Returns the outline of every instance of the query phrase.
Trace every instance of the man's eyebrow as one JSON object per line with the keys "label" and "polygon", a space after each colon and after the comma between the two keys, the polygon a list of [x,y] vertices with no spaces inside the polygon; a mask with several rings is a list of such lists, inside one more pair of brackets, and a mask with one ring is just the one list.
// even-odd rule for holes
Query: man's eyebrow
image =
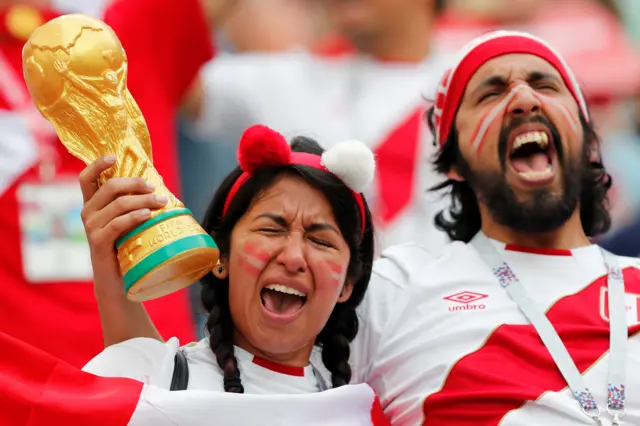
{"label": "man's eyebrow", "polygon": [[544,72],[538,71],[531,71],[527,76],[527,83],[534,83],[546,80],[550,80],[560,84],[562,83],[562,80],[557,76],[551,73]]}
{"label": "man's eyebrow", "polygon": [[487,78],[480,83],[477,88],[473,90],[473,95],[475,96],[489,88],[498,88],[503,89],[508,86],[508,80],[503,76],[498,75],[494,75]]}

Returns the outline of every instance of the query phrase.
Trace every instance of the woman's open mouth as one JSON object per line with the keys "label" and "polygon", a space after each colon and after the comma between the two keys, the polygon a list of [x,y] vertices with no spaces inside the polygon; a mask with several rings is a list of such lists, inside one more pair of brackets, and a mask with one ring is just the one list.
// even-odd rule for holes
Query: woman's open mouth
{"label": "woman's open mouth", "polygon": [[287,319],[292,317],[299,313],[305,305],[308,297],[300,291],[281,284],[272,284],[264,287],[260,293],[262,305],[265,311],[273,317],[277,317],[280,319]]}

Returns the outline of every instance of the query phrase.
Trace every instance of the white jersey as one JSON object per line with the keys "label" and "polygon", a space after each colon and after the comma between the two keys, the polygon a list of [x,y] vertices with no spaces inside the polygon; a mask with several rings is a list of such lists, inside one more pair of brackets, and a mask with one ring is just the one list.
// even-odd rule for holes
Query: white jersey
{"label": "white jersey", "polygon": [[[165,343],[149,338],[136,338],[115,345],[109,346],[86,365],[82,370],[103,377],[127,377],[160,388],[169,389],[174,371],[174,359],[177,351],[182,350],[188,362],[189,374],[188,390],[206,390],[224,392],[223,381],[223,373],[218,365],[207,338],[180,348],[178,339],[172,338]],[[236,346],[235,353],[245,393],[250,394],[302,394],[318,392],[321,388],[314,374],[311,364],[303,368],[290,367],[277,364],[255,356]],[[313,351],[312,358],[321,363],[318,351]]]}
{"label": "white jersey", "polygon": [[289,137],[300,135],[312,137],[327,149],[341,140],[358,139],[370,146],[377,155],[377,171],[375,183],[367,195],[378,224],[379,244],[383,247],[404,242],[419,241],[437,251],[447,240],[444,234],[434,228],[433,216],[449,203],[427,190],[444,179],[433,170],[430,161],[436,151],[430,132],[424,122],[424,98],[432,99],[438,82],[448,63],[448,58],[436,53],[421,63],[380,62],[363,56],[349,55],[327,58],[300,51],[281,53],[230,55],[217,57],[204,68],[201,75],[205,89],[204,107],[196,128],[202,138],[236,143],[246,127],[258,123],[272,127]]}
{"label": "white jersey", "polygon": [[[367,381],[379,395],[386,414],[394,425],[479,425],[524,426],[545,424],[557,426],[594,425],[593,420],[585,416],[536,331],[498,282],[472,245],[456,242],[448,246],[443,255],[437,259],[416,245],[396,247],[376,265],[371,287],[373,291],[366,298],[360,312],[366,317],[364,333],[355,340],[352,360],[359,373],[357,379]],[[544,309],[560,336],[603,412],[603,425],[611,425],[611,417],[606,412],[609,335],[607,289],[607,275],[600,248],[595,245],[571,250],[533,251],[492,241],[533,299]],[[640,343],[640,259],[618,258],[624,273],[629,331],[626,392],[627,406],[623,424],[640,425]],[[382,298],[393,296],[396,303],[385,302]]]}

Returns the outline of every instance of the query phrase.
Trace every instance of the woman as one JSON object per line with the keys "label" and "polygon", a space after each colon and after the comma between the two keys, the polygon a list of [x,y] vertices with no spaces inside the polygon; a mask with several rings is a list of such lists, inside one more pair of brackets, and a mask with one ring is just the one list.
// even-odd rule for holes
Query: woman
{"label": "woman", "polygon": [[[145,336],[109,346],[83,369],[98,375],[127,377],[169,389],[174,378],[174,360],[186,354],[189,376],[187,389],[259,394],[307,394],[348,384],[350,380],[349,345],[357,333],[358,325],[355,309],[363,298],[370,276],[374,251],[371,215],[361,192],[372,179],[375,165],[372,152],[359,142],[347,141],[324,153],[316,142],[300,137],[293,139],[290,148],[282,135],[263,126],[254,126],[246,131],[241,140],[238,154],[240,166],[230,173],[216,193],[202,225],[214,237],[220,249],[220,264],[203,279],[202,302],[210,314],[207,324],[210,337],[182,348],[174,337],[164,344],[139,306],[128,305],[121,293],[118,303],[101,293],[123,288],[112,246],[118,236],[147,219],[151,209],[161,207],[166,200],[157,200],[135,179],[111,180],[97,191],[88,184],[109,167],[109,161],[97,162],[87,168],[82,178],[86,202],[83,217],[91,246],[96,285],[107,343],[116,335]],[[319,370],[323,367],[330,373],[330,380],[325,380]]]}

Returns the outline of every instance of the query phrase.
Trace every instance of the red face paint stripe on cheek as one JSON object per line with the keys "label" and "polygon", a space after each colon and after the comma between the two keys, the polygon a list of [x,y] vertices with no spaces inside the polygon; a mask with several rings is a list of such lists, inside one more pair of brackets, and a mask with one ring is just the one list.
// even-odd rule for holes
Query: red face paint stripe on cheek
{"label": "red face paint stripe on cheek", "polygon": [[515,86],[509,93],[500,103],[490,110],[480,123],[472,142],[472,148],[473,146],[478,154],[486,141],[486,135],[490,127],[496,120],[499,117],[503,118],[506,110],[508,106],[515,96],[517,92],[521,90],[520,86]]}
{"label": "red face paint stripe on cheek", "polygon": [[269,258],[270,258],[269,254],[265,251],[259,248],[252,243],[246,243],[243,249],[245,253],[258,260],[264,263],[268,262]]}
{"label": "red face paint stripe on cheek", "polygon": [[240,265],[246,270],[253,275],[259,275],[268,262],[270,257],[268,253],[260,249],[252,243],[246,243],[243,247],[243,251],[240,257]]}
{"label": "red face paint stripe on cheek", "polygon": [[541,94],[536,94],[536,95],[543,105],[543,109],[546,109],[545,106],[550,106],[557,110],[559,110],[573,131],[576,132],[578,131],[579,122],[573,113],[569,109],[566,105],[555,99],[551,97]]}
{"label": "red face paint stripe on cheek", "polygon": [[329,261],[324,262],[330,270],[331,272],[331,276],[334,281],[341,284],[344,278],[344,274],[345,268],[341,265],[337,263]]}
{"label": "red face paint stripe on cheek", "polygon": [[260,274],[265,264],[259,265],[254,264],[255,259],[244,255],[240,257],[239,263],[241,267],[252,275],[257,276]]}

